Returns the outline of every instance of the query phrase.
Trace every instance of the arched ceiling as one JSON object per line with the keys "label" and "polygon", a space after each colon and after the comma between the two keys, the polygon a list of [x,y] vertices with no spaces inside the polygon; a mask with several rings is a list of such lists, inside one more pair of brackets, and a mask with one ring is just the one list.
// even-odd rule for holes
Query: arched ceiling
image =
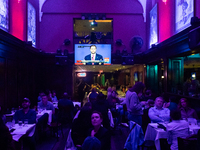
{"label": "arched ceiling", "polygon": [[[41,23],[42,14],[43,16],[42,8],[44,4],[47,0],[39,0],[39,20]],[[144,22],[146,22],[146,0],[138,0],[142,6],[143,8],[143,12]]]}

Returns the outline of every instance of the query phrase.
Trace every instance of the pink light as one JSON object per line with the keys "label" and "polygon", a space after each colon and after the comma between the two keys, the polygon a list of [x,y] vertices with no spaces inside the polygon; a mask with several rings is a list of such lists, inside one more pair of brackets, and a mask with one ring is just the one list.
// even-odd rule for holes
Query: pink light
{"label": "pink light", "polygon": [[166,5],[167,0],[162,0],[165,4]]}
{"label": "pink light", "polygon": [[18,3],[22,2],[20,1],[22,0],[18,0]]}

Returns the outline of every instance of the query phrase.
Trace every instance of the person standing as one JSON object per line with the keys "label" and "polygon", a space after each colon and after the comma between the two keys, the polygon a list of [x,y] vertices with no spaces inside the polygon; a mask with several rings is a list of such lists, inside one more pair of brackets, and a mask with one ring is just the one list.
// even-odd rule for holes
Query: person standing
{"label": "person standing", "polygon": [[143,93],[144,88],[145,90],[145,85],[141,82],[137,82],[134,86],[127,91],[126,96],[126,102],[128,114],[128,119],[129,121],[133,121],[140,125],[141,127],[142,123],[142,114],[143,116],[142,105],[146,102],[141,102],[139,101],[139,97],[141,97]]}
{"label": "person standing", "polygon": [[97,48],[96,45],[92,45],[91,44],[90,49],[91,54],[85,56],[84,60],[90,60],[92,61],[85,64],[88,65],[101,65],[105,64],[102,62],[98,62],[98,63],[94,61],[96,60],[103,61],[103,56],[99,54],[96,53]]}

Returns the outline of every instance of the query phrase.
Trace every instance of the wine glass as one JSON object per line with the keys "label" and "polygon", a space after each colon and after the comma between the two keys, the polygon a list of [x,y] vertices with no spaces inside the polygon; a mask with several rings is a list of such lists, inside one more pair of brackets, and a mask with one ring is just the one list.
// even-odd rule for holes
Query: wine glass
{"label": "wine glass", "polygon": [[26,126],[27,128],[28,124],[28,119],[24,119],[24,126]]}
{"label": "wine glass", "polygon": [[20,120],[18,122],[20,129],[22,126],[23,122]]}

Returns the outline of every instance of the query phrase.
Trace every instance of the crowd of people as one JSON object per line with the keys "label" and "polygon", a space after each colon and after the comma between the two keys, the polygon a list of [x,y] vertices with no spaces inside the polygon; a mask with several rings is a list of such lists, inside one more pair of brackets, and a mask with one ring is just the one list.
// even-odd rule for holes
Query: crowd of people
{"label": "crowd of people", "polygon": [[[20,121],[24,122],[26,121],[30,124],[37,123],[37,112],[39,109],[52,111],[52,122],[56,122],[60,121],[64,124],[69,123],[71,124],[71,137],[76,148],[82,150],[89,150],[96,147],[96,149],[103,150],[107,150],[111,149],[111,136],[113,127],[110,126],[110,121],[108,115],[109,111],[111,112],[114,118],[114,122],[115,126],[126,123],[127,127],[130,120],[138,124],[142,129],[145,134],[145,132],[149,123],[164,123],[167,131],[169,132],[169,136],[168,140],[172,150],[177,150],[178,146],[177,137],[185,138],[189,136],[189,126],[188,119],[193,118],[197,120],[198,116],[195,110],[190,107],[186,98],[181,98],[177,104],[178,99],[174,96],[166,98],[166,95],[154,96],[153,92],[149,89],[146,89],[145,85],[141,82],[137,82],[134,86],[127,88],[125,86],[121,86],[119,91],[117,91],[115,86],[109,87],[108,85],[106,94],[99,90],[97,86],[92,86],[91,91],[86,96],[86,103],[81,108],[74,105],[72,100],[70,100],[68,95],[65,91],[62,98],[58,100],[55,91],[45,93],[41,91],[38,97],[38,105],[34,109],[30,109],[31,101],[27,98],[22,99],[22,108],[16,111],[13,117],[14,122],[17,123]],[[10,134],[8,129],[5,124],[5,117],[2,113],[0,108],[0,116],[1,130],[3,130],[7,136],[5,136],[7,145],[8,147],[12,146],[12,137]],[[31,149],[35,149],[34,137],[28,140]],[[58,104],[56,110],[53,103],[57,102]],[[3,136],[0,136],[1,140]]]}
{"label": "crowd of people", "polygon": [[[110,129],[108,115],[107,116],[109,109],[116,118],[115,124],[119,124],[122,123],[122,113],[128,121],[133,121],[142,127],[143,131],[145,132],[147,127],[149,123],[164,123],[166,128],[170,135],[168,139],[169,144],[171,145],[171,149],[178,150],[177,137],[185,138],[190,135],[189,130],[189,126],[188,119],[193,118],[197,120],[198,116],[195,110],[190,107],[188,102],[186,98],[181,98],[177,104],[178,99],[174,96],[167,97],[166,95],[155,96],[150,89],[146,89],[145,85],[141,82],[137,82],[134,86],[129,88],[130,89],[125,90],[125,98],[121,98],[118,94],[115,87],[107,87],[107,97],[105,96],[94,87],[92,88],[91,92],[87,95],[87,99],[90,104],[91,102],[91,109],[102,113],[103,119],[102,125],[109,131]],[[126,107],[126,109],[117,108],[118,104],[120,104]],[[73,134],[73,128],[72,130],[72,136]],[[83,139],[81,143],[84,143]]]}

